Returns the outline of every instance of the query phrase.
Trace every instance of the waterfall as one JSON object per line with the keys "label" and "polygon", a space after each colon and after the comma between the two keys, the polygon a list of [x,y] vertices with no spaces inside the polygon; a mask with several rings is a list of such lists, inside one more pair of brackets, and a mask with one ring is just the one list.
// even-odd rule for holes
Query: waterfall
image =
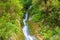
{"label": "waterfall", "polygon": [[23,31],[25,38],[25,40],[36,40],[36,38],[35,37],[30,35],[29,32],[28,26],[26,22],[28,18],[28,10],[25,15],[25,19],[24,17],[23,22],[24,24]]}

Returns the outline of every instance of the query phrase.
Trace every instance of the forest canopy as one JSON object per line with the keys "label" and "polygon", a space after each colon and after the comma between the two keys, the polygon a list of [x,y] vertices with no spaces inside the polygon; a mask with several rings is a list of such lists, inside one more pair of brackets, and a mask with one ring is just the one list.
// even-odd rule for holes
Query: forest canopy
{"label": "forest canopy", "polygon": [[[30,31],[31,31],[31,34],[35,35],[36,34],[38,34],[44,37],[41,39],[46,40],[54,40],[55,37],[55,40],[60,40],[59,38],[60,36],[59,37],[60,33],[60,0],[0,0],[0,40],[9,40],[11,36],[17,35],[15,36],[17,36],[16,40],[20,40],[21,37],[21,40],[24,40],[24,35],[22,31],[23,23],[24,14],[25,14],[27,10],[29,14],[27,23],[28,23]],[[40,39],[36,36],[38,40],[42,40]],[[29,10],[30,5],[31,7]],[[35,26],[36,26],[36,30],[35,27]],[[37,26],[35,25],[37,25],[39,26]],[[13,38],[12,40],[14,40]],[[37,30],[37,33],[36,32]],[[21,36],[18,36],[19,35]]]}

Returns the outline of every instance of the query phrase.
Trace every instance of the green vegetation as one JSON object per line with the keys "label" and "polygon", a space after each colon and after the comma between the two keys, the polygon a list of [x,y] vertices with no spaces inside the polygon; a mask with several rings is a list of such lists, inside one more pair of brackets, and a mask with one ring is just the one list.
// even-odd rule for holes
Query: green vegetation
{"label": "green vegetation", "polygon": [[[10,40],[15,40],[13,39],[20,40],[24,40],[24,35],[22,31],[23,23],[22,21],[24,16],[25,12],[28,10],[29,14],[29,18],[27,18],[31,20],[28,20],[29,30],[30,28],[31,35],[35,35],[38,40],[42,40],[40,39],[45,40],[60,40],[59,38],[60,38],[59,34],[60,36],[60,0],[0,0],[0,40],[9,40],[11,36],[13,38]],[[32,6],[31,9],[28,9],[30,10],[27,9],[31,6]]]}
{"label": "green vegetation", "polygon": [[[29,21],[29,27],[31,30],[30,31],[31,31],[31,34],[36,34],[36,32],[34,30],[37,30],[38,32],[37,34],[40,34],[43,37],[44,40],[60,40],[59,38],[60,36],[58,36],[60,34],[60,1],[59,0],[34,0],[32,1],[32,5],[35,5],[32,8],[30,12],[30,17],[32,18],[31,21]],[[37,24],[38,26],[36,26]],[[54,38],[53,36],[55,36]],[[35,24],[35,23],[37,23]],[[33,25],[35,25],[33,26]],[[31,16],[32,16],[32,17]],[[30,25],[31,24],[31,25]],[[36,26],[36,27],[35,26]],[[34,28],[35,27],[35,28]],[[57,30],[56,29],[57,29]],[[57,36],[58,36],[58,37]],[[40,40],[41,40],[41,39]]]}
{"label": "green vegetation", "polygon": [[[23,35],[21,30],[22,30],[18,24],[19,24],[18,21],[21,22],[22,21],[22,18],[24,13],[21,10],[23,8],[23,5],[21,4],[21,1],[18,0],[0,0],[0,40],[9,40],[10,36],[13,36],[13,33],[16,33],[16,36],[19,36],[17,34],[21,35],[21,38]],[[13,38],[12,40],[14,40]],[[22,38],[21,40],[23,40]],[[18,20],[18,21],[17,20]],[[19,28],[20,28],[20,29]],[[20,31],[21,31],[21,32]],[[20,34],[19,33],[20,33]],[[15,35],[15,34],[14,34]],[[15,38],[16,39],[16,38]]]}

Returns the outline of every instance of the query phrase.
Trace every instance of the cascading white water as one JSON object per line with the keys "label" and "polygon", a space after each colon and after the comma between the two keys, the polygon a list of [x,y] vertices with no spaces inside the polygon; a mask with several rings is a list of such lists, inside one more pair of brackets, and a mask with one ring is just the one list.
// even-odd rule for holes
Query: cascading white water
{"label": "cascading white water", "polygon": [[23,31],[25,38],[25,40],[36,40],[36,38],[35,37],[30,35],[29,33],[28,26],[26,22],[28,17],[28,10],[25,15],[25,19],[24,17],[23,22],[24,24]]}

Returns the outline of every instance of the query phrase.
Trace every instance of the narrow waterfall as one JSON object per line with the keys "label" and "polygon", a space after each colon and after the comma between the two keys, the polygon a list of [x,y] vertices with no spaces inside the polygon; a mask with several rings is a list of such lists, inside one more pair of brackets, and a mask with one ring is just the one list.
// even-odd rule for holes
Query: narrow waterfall
{"label": "narrow waterfall", "polygon": [[23,31],[25,38],[25,40],[36,40],[36,38],[35,37],[30,35],[27,23],[26,22],[28,18],[28,10],[25,15],[25,19],[24,17],[23,22],[24,24]]}

